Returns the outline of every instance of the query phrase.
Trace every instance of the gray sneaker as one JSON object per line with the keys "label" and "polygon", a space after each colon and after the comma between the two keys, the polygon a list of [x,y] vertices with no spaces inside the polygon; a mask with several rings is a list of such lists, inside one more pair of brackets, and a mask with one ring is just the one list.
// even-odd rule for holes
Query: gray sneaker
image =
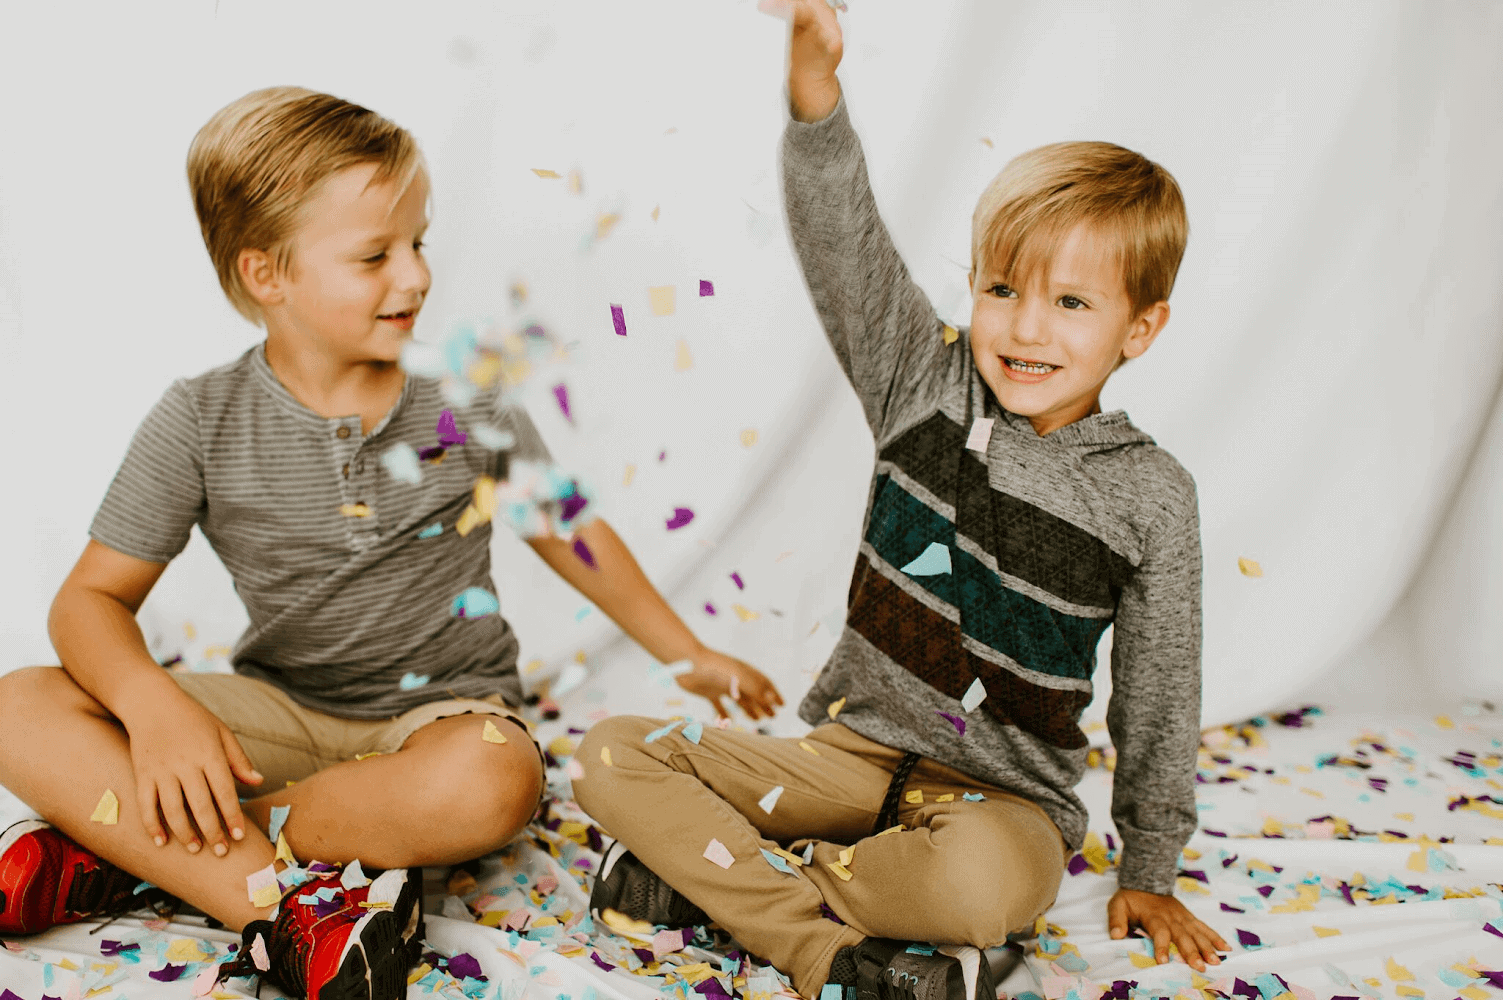
{"label": "gray sneaker", "polygon": [[605,852],[590,897],[589,910],[599,913],[608,908],[634,919],[672,928],[682,928],[710,923],[707,914],[668,884],[616,841]]}
{"label": "gray sneaker", "polygon": [[996,1000],[996,988],[989,966],[980,950],[969,946],[936,946],[889,939],[867,938],[858,945],[840,949],[833,960],[829,976],[830,984],[842,987],[842,1000]]}

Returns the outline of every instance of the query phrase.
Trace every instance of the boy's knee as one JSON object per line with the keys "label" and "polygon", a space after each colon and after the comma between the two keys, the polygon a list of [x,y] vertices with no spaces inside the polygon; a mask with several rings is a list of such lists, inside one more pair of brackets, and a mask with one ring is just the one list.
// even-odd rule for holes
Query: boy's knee
{"label": "boy's knee", "polygon": [[[602,813],[608,806],[612,782],[607,779],[618,758],[624,758],[627,750],[643,747],[645,736],[663,724],[660,720],[638,716],[610,716],[593,725],[582,738],[575,756],[584,774],[572,780],[575,799],[583,810],[605,823]],[[612,764],[606,765],[602,750],[611,755]]]}
{"label": "boy's knee", "polygon": [[0,715],[9,720],[20,719],[35,721],[42,715],[65,709],[102,711],[102,707],[76,683],[61,666],[38,666],[18,669],[0,676]]}

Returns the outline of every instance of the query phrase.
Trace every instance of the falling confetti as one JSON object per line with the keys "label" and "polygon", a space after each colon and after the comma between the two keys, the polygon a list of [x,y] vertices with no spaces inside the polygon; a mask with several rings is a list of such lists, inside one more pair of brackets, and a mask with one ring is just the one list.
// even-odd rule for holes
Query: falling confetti
{"label": "falling confetti", "polygon": [[1257,561],[1243,557],[1238,557],[1238,567],[1240,571],[1244,576],[1256,578],[1263,576],[1263,571],[1261,565]]}
{"label": "falling confetti", "polygon": [[846,703],[846,697],[841,697],[827,705],[827,715],[834,722]]}
{"label": "falling confetti", "polygon": [[954,327],[947,324],[944,325],[942,335],[944,344],[949,345],[955,343],[959,338],[959,331]]}
{"label": "falling confetti", "polygon": [[975,420],[969,432],[966,444],[966,450],[986,452],[993,432],[994,418],[988,418],[982,417]]}
{"label": "falling confetti", "polygon": [[610,309],[612,316],[613,325],[616,335],[624,337],[627,336],[627,331],[623,307],[618,304],[611,304]]}
{"label": "falling confetti", "polygon": [[739,572],[731,572],[730,577],[738,590],[744,590],[745,586]]}
{"label": "falling confetti", "polygon": [[676,530],[685,527],[693,521],[695,515],[691,509],[684,507],[675,507],[672,516],[667,519],[666,524],[667,530]]}
{"label": "falling confetti", "polygon": [[673,315],[676,310],[676,287],[671,285],[655,286],[649,288],[649,298],[652,314],[656,316],[666,316]]}
{"label": "falling confetti", "polygon": [[537,168],[532,168],[532,172],[540,178],[545,179],[562,179],[563,175],[551,169]]}
{"label": "falling confetti", "polygon": [[409,672],[403,675],[399,682],[399,689],[406,691],[415,690],[428,684],[430,680],[429,675],[419,675]]}
{"label": "falling confetti", "polygon": [[383,465],[394,479],[414,485],[420,485],[422,478],[421,464],[416,450],[407,442],[398,442],[382,454],[381,460]]}
{"label": "falling confetti", "polygon": [[709,297],[715,294],[714,286],[712,282],[708,280],[701,279],[699,282],[699,293],[700,297]]}
{"label": "falling confetti", "polygon": [[754,429],[743,429],[740,433],[740,442],[744,447],[749,448],[755,445],[758,439],[758,432]]}
{"label": "falling confetti", "polygon": [[691,369],[693,365],[692,358],[688,344],[685,340],[680,339],[677,345],[675,363],[675,371],[686,371]]}
{"label": "falling confetti", "polygon": [[941,711],[935,713],[948,720],[961,736],[965,735],[966,729],[966,723],[964,719],[955,715]]}

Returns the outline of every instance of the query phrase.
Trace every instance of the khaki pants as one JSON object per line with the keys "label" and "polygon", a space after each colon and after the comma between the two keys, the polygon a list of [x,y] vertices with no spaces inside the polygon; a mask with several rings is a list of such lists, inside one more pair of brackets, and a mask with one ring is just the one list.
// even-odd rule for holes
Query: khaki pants
{"label": "khaki pants", "polygon": [[[818,754],[802,749],[800,741],[706,727],[698,746],[681,735],[682,728],[650,744],[643,740],[661,721],[622,715],[604,720],[589,730],[577,755],[585,774],[572,783],[578,803],[638,858],[735,936],[740,943],[790,976],[796,989],[806,997],[818,996],[836,950],[871,936],[944,944],[999,945],[1010,931],[1026,928],[1055,901],[1068,851],[1057,828],[1037,804],[994,788],[925,758],[909,777],[905,793],[922,792],[922,804],[903,800],[897,817],[904,831],[874,837],[871,832],[901,752],[869,740],[838,724],[823,725],[803,738]],[[797,854],[813,842],[813,863],[786,875],[764,860],[760,850],[783,846]],[[713,837],[727,848],[736,861],[726,870],[702,856]],[[829,867],[849,844],[855,847],[847,882]],[[758,802],[777,785],[785,788],[770,814]],[[822,902],[844,923],[837,923],[820,914]],[[964,793],[982,793],[985,801],[964,801]],[[609,750],[611,766],[603,764],[601,750]]]}

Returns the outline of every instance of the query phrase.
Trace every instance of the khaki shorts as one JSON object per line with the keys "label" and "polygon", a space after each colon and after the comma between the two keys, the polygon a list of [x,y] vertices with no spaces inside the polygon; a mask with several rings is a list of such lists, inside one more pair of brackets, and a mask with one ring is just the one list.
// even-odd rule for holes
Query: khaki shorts
{"label": "khaki shorts", "polygon": [[[531,735],[532,727],[499,694],[483,699],[446,699],[425,703],[391,719],[365,720],[335,717],[301,705],[273,684],[236,674],[175,672],[170,675],[189,696],[206,708],[234,732],[250,761],[266,780],[259,786],[238,786],[242,797],[264,794],[303,779],[324,768],[368,754],[396,752],[415,732],[438,719],[463,714],[491,714],[510,720]],[[533,740],[542,767],[544,763],[543,750]]]}

